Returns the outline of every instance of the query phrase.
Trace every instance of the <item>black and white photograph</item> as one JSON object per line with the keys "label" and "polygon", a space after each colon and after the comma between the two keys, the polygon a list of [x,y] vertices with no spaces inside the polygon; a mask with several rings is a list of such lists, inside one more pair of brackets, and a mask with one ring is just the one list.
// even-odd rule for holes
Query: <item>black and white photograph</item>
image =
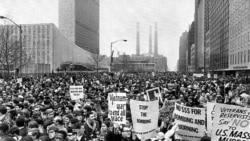
{"label": "black and white photograph", "polygon": [[250,141],[250,0],[0,0],[0,141]]}

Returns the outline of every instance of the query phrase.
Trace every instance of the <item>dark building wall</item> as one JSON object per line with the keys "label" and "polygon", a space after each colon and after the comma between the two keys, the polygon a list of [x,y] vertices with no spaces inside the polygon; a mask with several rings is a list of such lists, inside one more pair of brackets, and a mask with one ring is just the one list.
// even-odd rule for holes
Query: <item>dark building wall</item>
{"label": "dark building wall", "polygon": [[211,0],[210,17],[210,46],[211,60],[210,65],[213,70],[223,69],[227,69],[228,67],[229,39],[229,0]]}
{"label": "dark building wall", "polygon": [[189,29],[188,36],[188,65],[191,65],[191,49],[193,43],[194,45],[194,37],[195,39],[194,31],[194,27],[195,23],[193,21]]}
{"label": "dark building wall", "polygon": [[96,53],[99,54],[99,0],[76,0],[75,5],[75,43],[80,47],[92,53]]}
{"label": "dark building wall", "polygon": [[184,32],[180,38],[179,43],[179,56],[178,67],[178,71],[181,72],[185,72],[186,70],[186,51],[188,48],[188,32]]}

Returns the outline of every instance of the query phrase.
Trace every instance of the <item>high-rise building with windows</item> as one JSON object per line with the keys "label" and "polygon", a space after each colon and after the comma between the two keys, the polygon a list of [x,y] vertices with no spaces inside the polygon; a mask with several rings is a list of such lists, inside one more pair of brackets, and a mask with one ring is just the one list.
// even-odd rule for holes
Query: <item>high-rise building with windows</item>
{"label": "high-rise building with windows", "polygon": [[177,68],[179,72],[186,72],[186,51],[188,48],[188,33],[186,30],[184,33],[183,31],[181,38],[180,36],[179,45],[179,57],[178,64],[178,68]]}
{"label": "high-rise building with windows", "polygon": [[209,25],[210,33],[210,71],[223,71],[228,68],[228,64],[229,44],[229,1],[231,0],[211,0],[210,4],[210,21]]}
{"label": "high-rise building with windows", "polygon": [[205,72],[208,72],[210,68],[210,14],[209,16],[210,8],[210,4],[211,0],[206,0],[205,3],[204,20],[204,62]]}
{"label": "high-rise building with windows", "polygon": [[73,42],[78,46],[89,52],[99,54],[99,0],[59,0],[59,29],[66,38],[70,38],[68,39]]}
{"label": "high-rise building with windows", "polygon": [[230,31],[229,38],[229,70],[234,71],[238,75],[243,73],[249,75],[250,65],[250,1],[248,0],[240,0],[242,1],[234,0],[230,0],[229,13],[229,27]]}
{"label": "high-rise building with windows", "polygon": [[[82,64],[91,64],[91,62],[88,62],[90,57],[90,53],[77,46],[61,34],[58,29],[54,24],[49,23],[47,24],[25,24],[21,25],[22,27],[22,47],[23,51],[28,55],[25,55],[31,58],[26,62],[22,68],[22,73],[48,73],[61,67],[60,66],[64,63],[70,62],[74,64],[78,62]],[[13,37],[12,41],[19,41],[19,29],[14,25],[10,25],[11,33],[11,37]]]}
{"label": "high-rise building with windows", "polygon": [[195,70],[197,72],[202,72],[202,71],[204,68],[204,31],[205,11],[205,1],[203,0],[196,0],[195,3],[195,48],[196,46],[195,51]]}

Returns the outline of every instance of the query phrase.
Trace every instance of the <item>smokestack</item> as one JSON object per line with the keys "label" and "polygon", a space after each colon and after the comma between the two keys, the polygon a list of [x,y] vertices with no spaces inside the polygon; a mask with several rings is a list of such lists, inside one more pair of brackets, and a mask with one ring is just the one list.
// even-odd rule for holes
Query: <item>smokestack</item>
{"label": "smokestack", "polygon": [[149,31],[149,54],[153,54],[152,49],[152,26],[150,26]]}
{"label": "smokestack", "polygon": [[140,55],[140,34],[139,29],[140,31],[139,26],[139,22],[137,22],[137,34],[136,39],[137,37],[136,41],[137,39],[136,50],[136,55]]}
{"label": "smokestack", "polygon": [[158,56],[158,37],[157,26],[157,22],[155,22],[155,40],[154,44],[155,42],[154,47],[154,56]]}

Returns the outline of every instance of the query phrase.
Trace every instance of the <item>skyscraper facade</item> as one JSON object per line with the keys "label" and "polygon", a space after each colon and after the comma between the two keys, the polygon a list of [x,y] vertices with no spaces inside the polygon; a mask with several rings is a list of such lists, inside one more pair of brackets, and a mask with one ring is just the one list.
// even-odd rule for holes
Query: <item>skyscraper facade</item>
{"label": "skyscraper facade", "polygon": [[204,14],[205,8],[205,1],[203,0],[196,0],[195,3],[195,45],[196,49],[195,50],[196,56],[195,71],[197,72],[201,72],[204,68],[204,30],[205,12]]}
{"label": "skyscraper facade", "polygon": [[229,38],[229,69],[234,71],[239,74],[245,71],[249,73],[250,65],[250,27],[249,29],[250,23],[250,1],[248,0],[240,1],[232,0],[228,2],[230,2],[229,11],[230,11],[229,16],[230,14],[229,23],[229,27],[230,31]]}
{"label": "skyscraper facade", "polygon": [[204,23],[204,31],[205,29],[204,34],[204,66],[205,72],[208,72],[210,68],[210,24],[209,26],[210,22],[210,14],[209,16],[210,8],[210,4],[211,0],[206,0],[205,3],[205,9],[204,13],[205,11],[204,20],[205,18]]}
{"label": "skyscraper facade", "polygon": [[195,34],[194,33],[194,22],[192,22],[189,28],[188,37],[188,65],[191,65],[191,48],[194,43]]}
{"label": "skyscraper facade", "polygon": [[183,31],[181,38],[180,36],[179,45],[179,54],[178,67],[178,71],[181,72],[185,72],[186,70],[186,51],[188,47],[188,33],[186,30],[184,33]]}
{"label": "skyscraper facade", "polygon": [[89,52],[99,54],[99,0],[59,0],[59,29],[65,37],[76,44],[76,45]]}
{"label": "skyscraper facade", "polygon": [[[25,53],[30,59],[26,62],[22,68],[22,73],[49,73],[58,69],[64,63],[70,62],[70,63],[74,64],[78,63],[83,64],[91,64],[91,62],[88,58],[92,55],[87,51],[77,46],[61,34],[58,29],[54,24],[48,23],[43,24],[22,24],[22,48]],[[19,40],[19,30],[16,26],[12,25],[10,28],[13,39],[9,42]]]}
{"label": "skyscraper facade", "polygon": [[210,65],[211,71],[221,70],[222,71],[228,68],[229,40],[229,0],[211,0],[210,17],[210,44]]}

